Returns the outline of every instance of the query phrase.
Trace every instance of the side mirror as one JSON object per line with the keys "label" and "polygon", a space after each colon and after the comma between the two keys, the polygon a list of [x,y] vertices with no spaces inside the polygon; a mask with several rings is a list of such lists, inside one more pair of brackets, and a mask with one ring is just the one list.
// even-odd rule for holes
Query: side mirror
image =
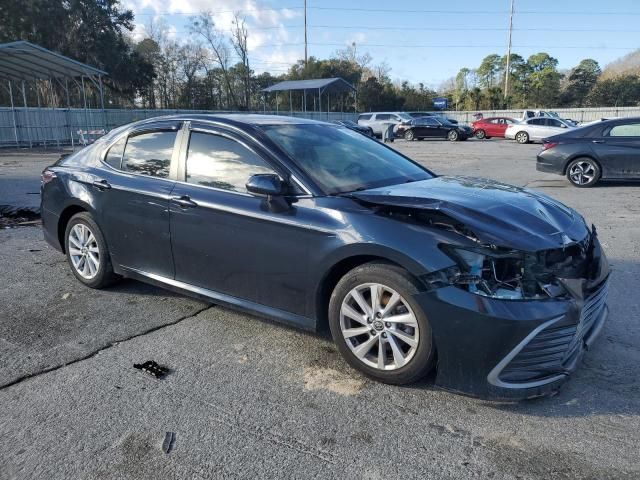
{"label": "side mirror", "polygon": [[285,185],[278,175],[274,174],[255,174],[250,177],[246,184],[247,191],[253,194],[268,196],[279,196],[285,194]]}

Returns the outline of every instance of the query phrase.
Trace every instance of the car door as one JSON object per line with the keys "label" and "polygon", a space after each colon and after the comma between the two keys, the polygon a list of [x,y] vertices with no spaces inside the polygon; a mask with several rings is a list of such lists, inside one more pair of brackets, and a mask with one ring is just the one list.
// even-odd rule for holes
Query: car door
{"label": "car door", "polygon": [[111,168],[100,168],[100,177],[94,180],[94,189],[99,193],[95,198],[95,208],[109,247],[113,262],[118,265],[145,272],[173,278],[174,270],[169,229],[169,197],[175,185],[171,172],[172,166],[177,166],[177,151],[175,147],[180,124],[174,121],[149,124],[120,138],[106,151],[104,160]]}
{"label": "car door", "polygon": [[378,135],[382,135],[383,131],[387,128],[388,123],[390,122],[391,116],[390,114],[386,114],[382,113],[383,114],[375,114],[375,118],[372,127],[374,130],[374,134]]}
{"label": "car door", "polygon": [[604,177],[619,178],[640,178],[640,122],[615,125],[605,130],[602,137],[593,139],[592,143],[592,147],[600,160],[603,170]]}
{"label": "car door", "polygon": [[485,124],[484,126],[485,130],[487,136],[491,137],[500,136],[499,119],[495,118],[491,119],[489,119]]}
{"label": "car door", "polygon": [[422,132],[421,136],[428,138],[435,138],[441,136],[440,130],[441,124],[437,120],[432,117],[425,117],[420,120]]}
{"label": "car door", "polygon": [[546,119],[542,118],[534,118],[527,121],[527,131],[531,140],[540,140],[548,135],[548,130],[546,127]]}
{"label": "car door", "polygon": [[246,191],[245,184],[252,175],[262,173],[282,173],[282,167],[275,168],[273,159],[257,146],[227,129],[194,125],[189,127],[189,139],[181,156],[180,179],[172,193],[171,210],[171,234],[177,281],[240,299],[276,308],[299,315],[308,314],[305,298],[309,276],[308,265],[309,252],[319,237],[310,226],[314,213],[307,199],[300,199],[287,210],[279,211],[270,209],[265,198],[252,195]]}
{"label": "car door", "polygon": [[566,124],[561,121],[557,119],[551,118],[546,118],[545,121],[548,131],[547,135],[550,136],[566,132],[568,128]]}

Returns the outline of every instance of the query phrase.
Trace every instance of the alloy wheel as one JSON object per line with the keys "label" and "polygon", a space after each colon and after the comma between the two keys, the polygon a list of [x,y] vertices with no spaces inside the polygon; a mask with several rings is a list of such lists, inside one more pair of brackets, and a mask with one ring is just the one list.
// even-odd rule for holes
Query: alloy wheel
{"label": "alloy wheel", "polygon": [[592,182],[596,176],[596,169],[594,165],[590,162],[586,161],[580,161],[571,166],[569,173],[569,177],[571,181],[575,184],[580,185],[586,185]]}
{"label": "alloy wheel", "polygon": [[528,135],[526,132],[520,132],[516,134],[516,141],[521,144],[525,144],[528,143],[529,140]]}
{"label": "alloy wheel", "polygon": [[365,365],[380,370],[393,370],[403,367],[414,357],[419,341],[419,326],[416,316],[405,299],[393,289],[378,283],[366,283],[353,288],[343,299],[340,312],[340,328],[344,339],[351,352]]}
{"label": "alloy wheel", "polygon": [[69,255],[73,266],[77,273],[82,277],[88,280],[93,279],[98,273],[100,265],[100,253],[97,241],[94,235],[88,227],[82,223],[78,223],[72,227],[69,233],[68,242]]}

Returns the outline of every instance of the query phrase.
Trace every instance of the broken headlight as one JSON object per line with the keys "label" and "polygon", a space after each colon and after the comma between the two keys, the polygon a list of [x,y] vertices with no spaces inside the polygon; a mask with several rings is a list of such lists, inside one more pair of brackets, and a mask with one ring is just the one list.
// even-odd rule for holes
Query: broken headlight
{"label": "broken headlight", "polygon": [[435,288],[447,285],[453,285],[475,294],[495,298],[519,300],[520,299],[536,299],[553,297],[563,294],[564,290],[556,285],[543,283],[532,276],[531,260],[525,253],[513,250],[494,248],[466,248],[447,246],[442,246],[443,251],[455,261],[457,265],[428,275],[425,280]]}
{"label": "broken headlight", "polygon": [[457,279],[453,279],[455,284],[462,286],[470,292],[490,297],[510,299],[520,299],[524,298],[522,290],[522,279],[524,271],[524,257],[518,252],[506,251],[502,252],[482,249],[466,249],[450,247],[445,249],[446,253],[456,261],[461,272]]}

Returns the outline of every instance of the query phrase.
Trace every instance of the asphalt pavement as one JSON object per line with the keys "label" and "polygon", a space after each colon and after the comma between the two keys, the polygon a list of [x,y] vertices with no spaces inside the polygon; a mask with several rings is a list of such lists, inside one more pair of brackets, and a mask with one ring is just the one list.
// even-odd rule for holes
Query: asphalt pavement
{"label": "asphalt pavement", "polygon": [[[429,379],[409,387],[388,386],[367,380],[345,364],[329,339],[128,280],[103,291],[88,290],[74,279],[63,256],[44,243],[39,226],[0,229],[0,472],[0,478],[417,478],[574,479],[639,478],[640,414],[640,295],[640,184],[607,184],[591,189],[574,189],[561,177],[535,172],[535,153],[541,147],[494,140],[451,143],[442,141],[396,142],[392,146],[441,173],[483,176],[538,189],[575,208],[596,225],[613,269],[609,298],[611,313],[603,333],[570,380],[557,396],[520,403],[493,403],[434,389]],[[0,204],[20,204],[38,184],[40,170],[59,155],[12,153],[0,153]],[[162,381],[133,368],[132,364],[154,359],[171,370]],[[164,442],[168,431],[174,440]]]}

